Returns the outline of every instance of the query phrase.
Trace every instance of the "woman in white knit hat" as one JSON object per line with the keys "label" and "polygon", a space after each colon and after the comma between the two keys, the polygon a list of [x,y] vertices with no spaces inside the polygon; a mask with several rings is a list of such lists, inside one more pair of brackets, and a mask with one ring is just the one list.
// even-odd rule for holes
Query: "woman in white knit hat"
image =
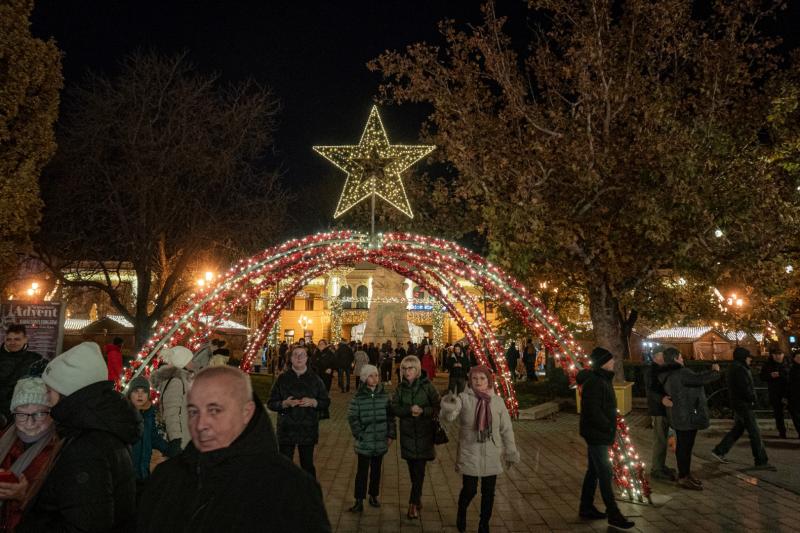
{"label": "woman in white knit hat", "polygon": [[191,371],[193,354],[188,348],[181,346],[162,349],[159,355],[164,364],[151,375],[151,382],[160,394],[160,415],[166,427],[167,439],[170,445],[170,449],[184,449],[191,440],[188,423],[186,399],[191,383],[192,376]]}
{"label": "woman in white knit hat", "polygon": [[0,438],[0,520],[0,531],[13,530],[21,519],[27,505],[38,491],[62,443],[56,434],[47,399],[47,389],[43,380],[35,377],[21,379],[15,386],[10,406],[13,423]]}

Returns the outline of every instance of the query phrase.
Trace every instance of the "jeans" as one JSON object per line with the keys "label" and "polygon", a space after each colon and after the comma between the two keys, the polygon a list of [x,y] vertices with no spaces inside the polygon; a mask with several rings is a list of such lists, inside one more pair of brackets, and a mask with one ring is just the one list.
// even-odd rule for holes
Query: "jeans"
{"label": "jeans", "polygon": [[736,408],[734,411],[734,426],[723,438],[721,442],[713,449],[714,453],[721,455],[726,455],[730,450],[738,439],[742,436],[746,429],[748,433],[753,457],[756,465],[766,464],[768,460],[767,454],[762,441],[759,428],[753,411],[749,408]]}
{"label": "jeans", "polygon": [[419,505],[421,501],[422,492],[425,475],[425,470],[427,461],[423,459],[409,459],[407,461],[409,473],[411,481],[411,491],[409,499],[409,504],[414,504]]}
{"label": "jeans", "polygon": [[350,368],[338,368],[337,371],[338,377],[338,381],[341,392],[345,392],[349,391],[350,387],[350,375],[351,371]]}
{"label": "jeans", "polygon": [[654,438],[651,462],[651,472],[662,472],[666,470],[666,464],[665,464],[667,453],[669,427],[669,423],[666,416],[652,416],[653,430],[653,438]]}
{"label": "jeans", "polygon": [[298,452],[301,468],[316,479],[316,471],[313,461],[314,445],[299,445],[284,443],[279,443],[279,450],[281,454],[293,461],[295,446],[298,450]]}
{"label": "jeans", "polygon": [[683,478],[689,476],[691,472],[691,463],[692,453],[697,433],[697,430],[676,430],[676,460],[678,467],[678,474],[679,478]]}
{"label": "jeans", "polygon": [[462,488],[460,492],[458,501],[457,522],[458,527],[465,530],[466,528],[466,516],[467,508],[474,497],[477,493],[478,482],[480,478],[481,490],[481,498],[479,531],[488,531],[489,522],[492,514],[497,475],[481,477],[462,475]]}
{"label": "jeans", "polygon": [[610,445],[587,445],[588,464],[582,487],[580,499],[580,509],[588,509],[593,507],[594,495],[599,484],[602,499],[606,507],[606,512],[610,514],[617,512],[618,510],[612,485],[612,466],[609,454]]}
{"label": "jeans", "polygon": [[786,427],[784,417],[784,410],[783,399],[780,395],[771,396],[770,397],[770,403],[772,407],[777,430],[781,436],[786,436]]}
{"label": "jeans", "polygon": [[355,499],[360,500],[364,500],[367,493],[367,477],[369,473],[369,495],[375,497],[379,495],[380,489],[381,471],[383,456],[368,456],[357,454],[358,462],[355,484],[354,495]]}

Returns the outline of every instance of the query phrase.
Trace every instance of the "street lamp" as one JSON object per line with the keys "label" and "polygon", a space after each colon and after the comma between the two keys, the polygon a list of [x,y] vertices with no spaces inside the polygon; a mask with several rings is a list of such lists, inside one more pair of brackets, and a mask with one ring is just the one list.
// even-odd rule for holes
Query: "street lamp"
{"label": "street lamp", "polygon": [[41,292],[41,290],[40,286],[38,282],[32,282],[30,287],[26,292],[30,299],[33,300],[37,298]]}

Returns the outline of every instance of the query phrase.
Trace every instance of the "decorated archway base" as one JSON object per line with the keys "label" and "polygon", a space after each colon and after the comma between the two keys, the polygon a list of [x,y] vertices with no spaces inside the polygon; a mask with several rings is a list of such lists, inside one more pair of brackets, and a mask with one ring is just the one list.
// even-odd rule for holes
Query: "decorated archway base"
{"label": "decorated archway base", "polygon": [[[524,286],[478,255],[450,241],[406,233],[379,234],[375,237],[353,231],[335,231],[292,240],[237,263],[217,283],[191,295],[189,301],[163,321],[123,377],[123,386],[137,374],[148,371],[161,347],[181,344],[196,350],[208,337],[236,308],[246,305],[264,291],[281,283],[280,288],[269,303],[257,332],[251,339],[242,362],[242,369],[248,370],[254,357],[287,303],[311,280],[340,266],[366,262],[392,270],[414,281],[441,303],[462,330],[480,362],[496,368],[495,381],[512,416],[516,417],[519,408],[503,348],[497,339],[489,322],[461,284],[465,280],[478,287],[490,298],[510,312],[552,352],[573,384],[577,370],[588,364],[571,335]],[[643,476],[643,469],[622,421],[612,456],[615,467],[615,478],[625,497],[640,500],[649,496],[649,487]]]}

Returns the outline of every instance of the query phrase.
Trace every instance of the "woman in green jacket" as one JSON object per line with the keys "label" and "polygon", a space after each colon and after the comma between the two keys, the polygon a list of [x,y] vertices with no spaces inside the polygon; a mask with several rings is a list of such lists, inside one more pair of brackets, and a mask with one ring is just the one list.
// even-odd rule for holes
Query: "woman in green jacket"
{"label": "woman in green jacket", "polygon": [[433,417],[438,410],[440,401],[439,394],[427,377],[421,375],[421,362],[416,356],[407,356],[401,362],[401,382],[393,398],[392,405],[395,414],[400,420],[400,433],[401,457],[407,462],[412,485],[409,501],[408,518],[413,519],[419,518],[419,511],[421,507],[421,496],[425,473],[426,462],[435,459]]}
{"label": "woman in green jacket", "polygon": [[367,476],[369,472],[369,504],[373,507],[381,507],[378,499],[380,484],[382,460],[392,442],[396,437],[396,428],[389,397],[380,381],[378,369],[372,365],[363,365],[359,375],[360,385],[349,406],[348,421],[355,441],[354,445],[358,460],[358,465],[354,491],[355,503],[349,511],[359,513],[363,511],[363,501],[367,493]]}

